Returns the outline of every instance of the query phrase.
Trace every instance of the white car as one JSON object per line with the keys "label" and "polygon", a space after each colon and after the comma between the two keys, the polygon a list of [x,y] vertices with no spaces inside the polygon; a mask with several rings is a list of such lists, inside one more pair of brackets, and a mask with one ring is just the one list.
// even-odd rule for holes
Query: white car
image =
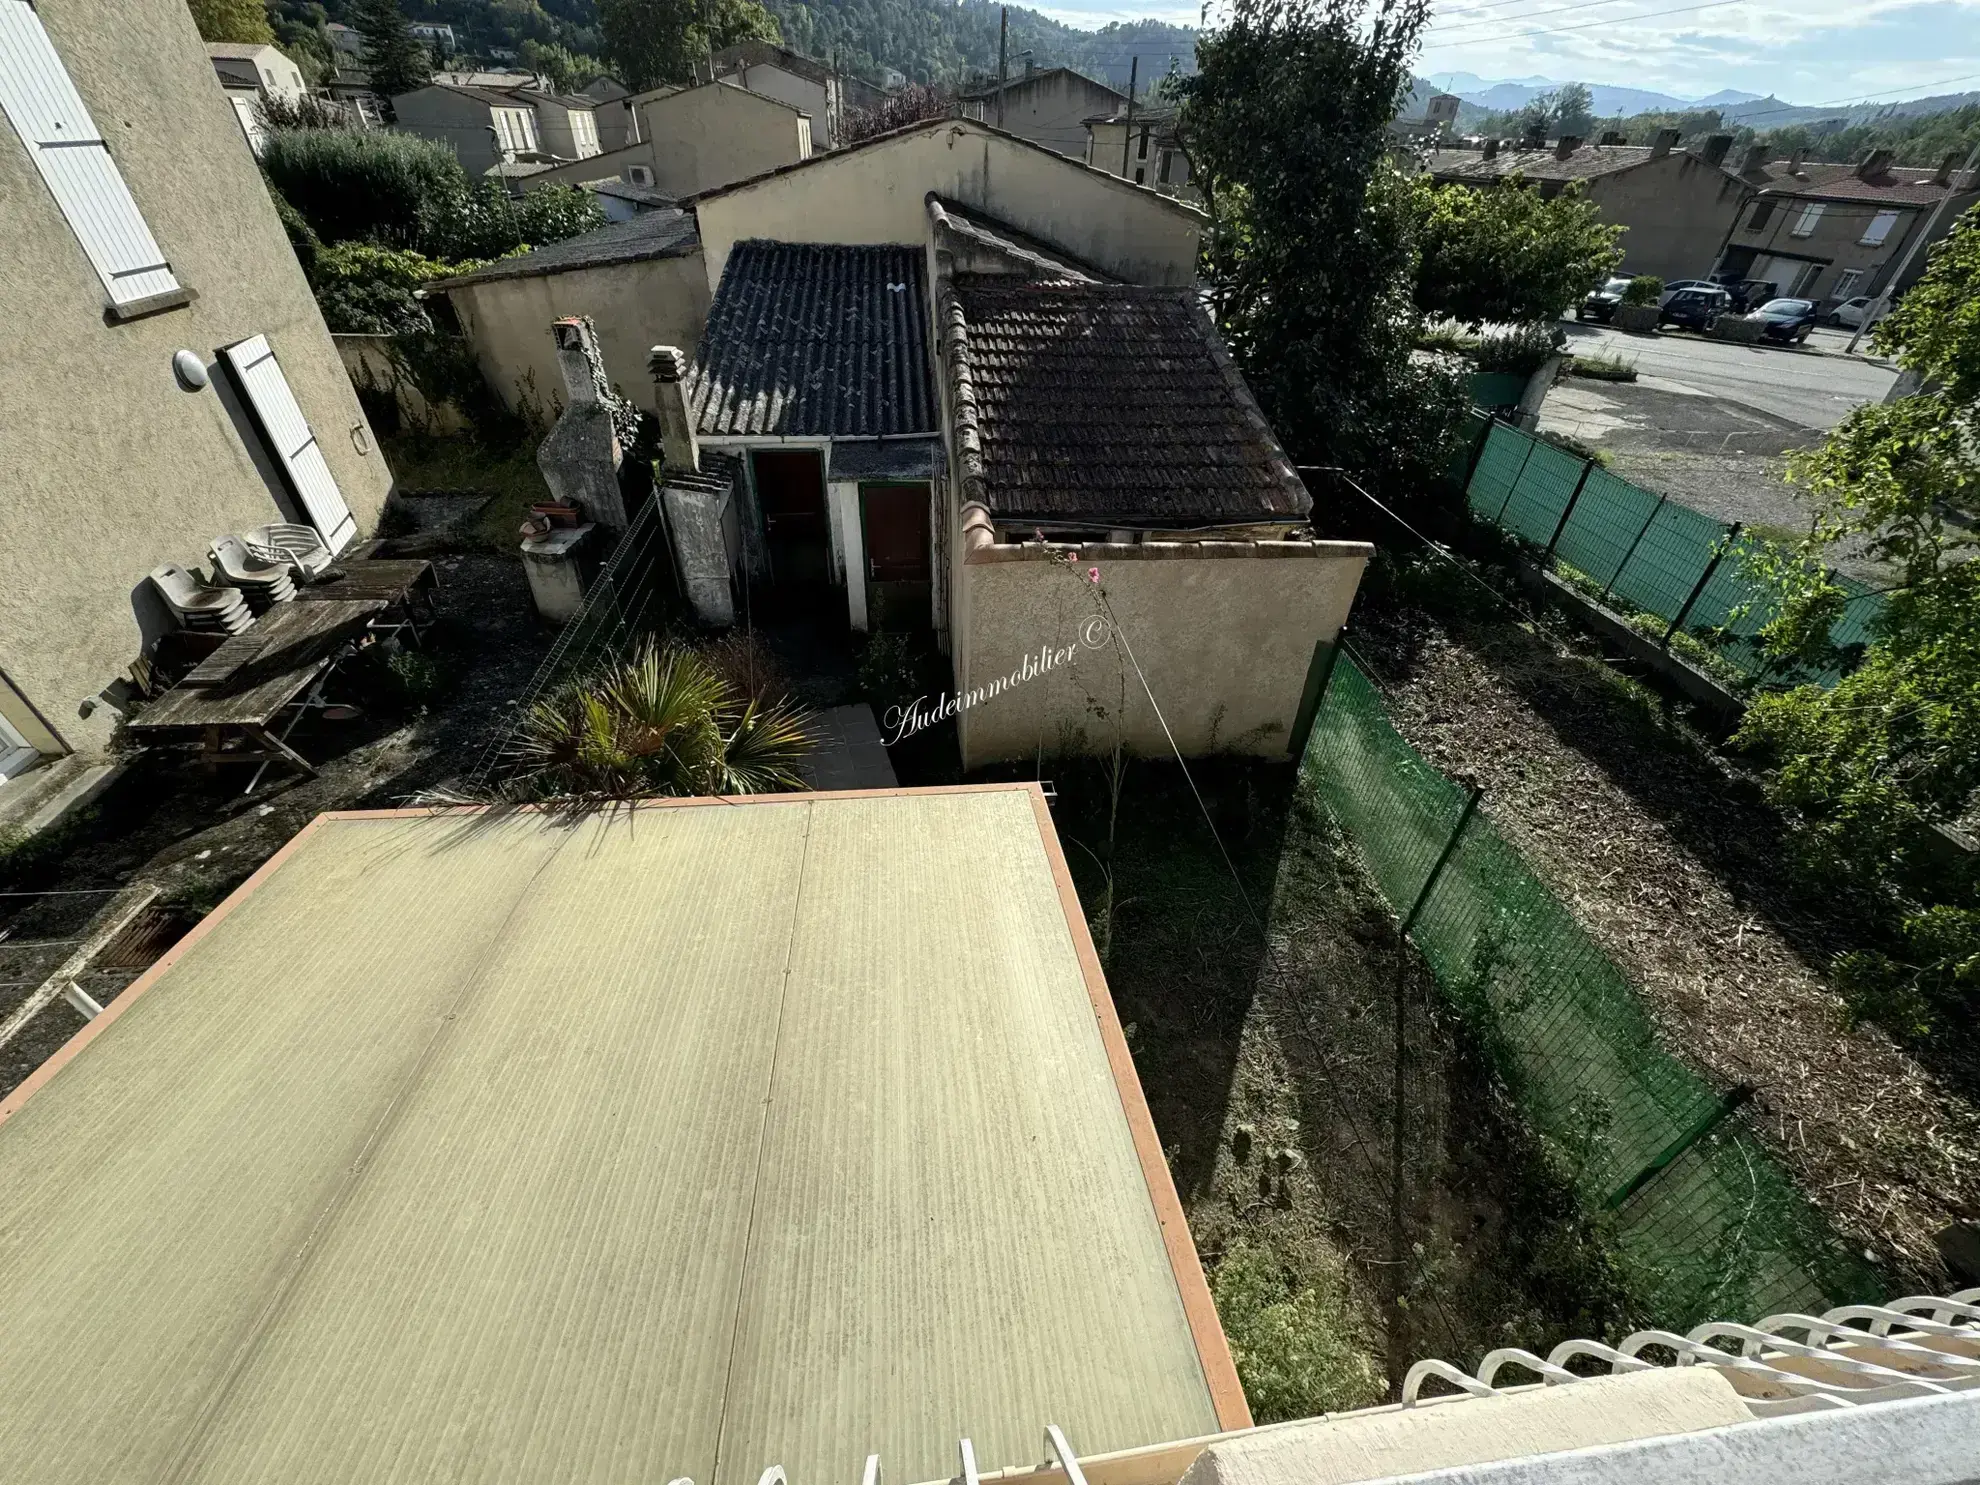
{"label": "white car", "polygon": [[1868,296],[1858,296],[1839,302],[1828,311],[1826,317],[1831,324],[1853,327],[1862,327],[1876,304],[1876,298]]}

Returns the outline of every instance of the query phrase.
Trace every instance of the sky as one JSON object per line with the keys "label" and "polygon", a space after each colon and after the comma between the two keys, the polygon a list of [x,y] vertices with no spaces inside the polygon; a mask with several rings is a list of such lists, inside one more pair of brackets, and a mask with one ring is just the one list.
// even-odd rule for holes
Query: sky
{"label": "sky", "polygon": [[[1543,77],[1648,89],[1688,99],[1734,89],[1810,105],[1980,90],[1980,0],[1736,0],[1701,6],[1697,0],[1451,0],[1436,7],[1417,71],[1434,82],[1442,72],[1465,71],[1490,79]],[[1087,27],[1142,17],[1197,24],[1199,7],[1158,0],[1145,10],[1123,8],[1120,0],[1055,0],[1039,9],[1069,24]]]}

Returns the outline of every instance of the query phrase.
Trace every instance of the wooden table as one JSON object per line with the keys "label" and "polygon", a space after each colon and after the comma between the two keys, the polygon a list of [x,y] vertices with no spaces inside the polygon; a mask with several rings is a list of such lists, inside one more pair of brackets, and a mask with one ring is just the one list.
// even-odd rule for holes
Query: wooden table
{"label": "wooden table", "polygon": [[439,583],[432,562],[421,559],[360,559],[339,561],[333,568],[345,575],[336,581],[297,585],[295,602],[311,604],[380,601],[392,612],[389,621],[374,624],[374,628],[409,628],[417,641],[421,636],[414,606],[423,607],[429,620],[434,615],[432,596]]}
{"label": "wooden table", "polygon": [[355,596],[339,603],[283,603],[275,606],[244,633],[229,638],[162,697],[151,703],[127,726],[133,735],[163,737],[198,732],[203,738],[203,763],[284,761],[312,776],[317,770],[286,744],[287,728],[279,736],[270,729],[285,710],[299,704],[306,710],[329,671],[368,637],[370,624],[391,606],[383,598]]}

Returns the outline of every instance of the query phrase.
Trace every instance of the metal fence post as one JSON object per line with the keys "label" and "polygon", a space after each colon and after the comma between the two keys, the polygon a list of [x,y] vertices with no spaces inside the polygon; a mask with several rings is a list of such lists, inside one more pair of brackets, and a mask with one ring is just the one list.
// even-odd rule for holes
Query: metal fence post
{"label": "metal fence post", "polygon": [[1519,469],[1514,479],[1509,485],[1508,492],[1500,511],[1495,518],[1495,524],[1501,524],[1511,499],[1516,494],[1535,447],[1540,440],[1535,435],[1524,434],[1523,430],[1519,430],[1528,440],[1528,446]]}
{"label": "metal fence post", "polygon": [[1622,560],[1615,569],[1603,590],[1600,601],[1606,603],[1615,584],[1632,559],[1641,541],[1654,522],[1667,500],[1668,496],[1660,496],[1649,517],[1627,549]]}
{"label": "metal fence post", "polygon": [[1716,1129],[1756,1094],[1754,1085],[1742,1083],[1731,1089],[1687,1129],[1668,1145],[1631,1179],[1609,1196],[1602,1206],[1604,1211],[1615,1211],[1688,1150]]}
{"label": "metal fence post", "polygon": [[1406,939],[1441,875],[1452,857],[1482,798],[1482,789],[1474,786],[1466,800],[1452,833],[1430,871],[1401,927],[1400,936]]}
{"label": "metal fence post", "polygon": [[1667,650],[1673,636],[1681,626],[1724,558],[1743,530],[1743,523],[1736,522],[1728,528],[1722,540],[1714,550],[1703,571],[1663,636],[1662,644]]}
{"label": "metal fence post", "polygon": [[1551,561],[1556,547],[1596,464],[1593,460],[1584,461],[1584,467],[1573,491],[1563,510],[1542,556],[1542,567]]}

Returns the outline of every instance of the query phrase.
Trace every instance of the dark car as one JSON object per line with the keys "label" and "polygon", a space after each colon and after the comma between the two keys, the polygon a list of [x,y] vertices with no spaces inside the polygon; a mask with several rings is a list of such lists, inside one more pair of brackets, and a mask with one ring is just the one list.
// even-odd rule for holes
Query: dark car
{"label": "dark car", "polygon": [[1751,312],[1754,308],[1778,297],[1780,292],[1778,283],[1773,282],[1747,279],[1725,285],[1732,298],[1733,311],[1742,314]]}
{"label": "dark car", "polygon": [[1578,321],[1593,319],[1600,322],[1611,321],[1631,280],[1625,277],[1612,277],[1588,294],[1576,307],[1575,314]]}
{"label": "dark car", "polygon": [[1767,302],[1751,314],[1763,322],[1762,337],[1766,340],[1797,343],[1806,341],[1817,318],[1817,307],[1812,301],[1792,298],[1778,298]]}
{"label": "dark car", "polygon": [[1732,296],[1725,289],[1705,288],[1688,288],[1675,293],[1665,302],[1660,311],[1659,325],[1672,324],[1702,332],[1708,329],[1713,320],[1732,309]]}

